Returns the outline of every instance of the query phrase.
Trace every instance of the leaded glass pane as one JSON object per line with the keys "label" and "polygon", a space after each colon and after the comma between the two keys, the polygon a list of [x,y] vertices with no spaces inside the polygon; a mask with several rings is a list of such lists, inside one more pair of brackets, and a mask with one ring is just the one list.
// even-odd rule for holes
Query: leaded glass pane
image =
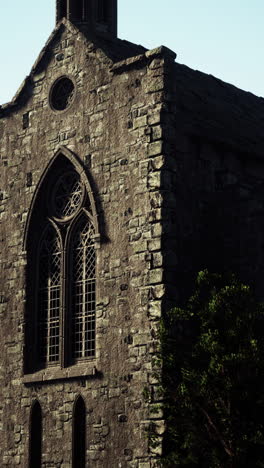
{"label": "leaded glass pane", "polygon": [[39,265],[38,301],[39,352],[41,362],[50,363],[56,363],[59,359],[59,342],[60,328],[59,324],[60,316],[60,301],[61,279],[61,249],[59,239],[54,229],[50,226],[47,230],[41,242],[40,248]]}
{"label": "leaded glass pane", "polygon": [[72,282],[72,299],[73,321],[73,355],[75,359],[95,356],[95,296],[96,292],[95,288],[96,274],[95,265],[96,261],[94,241],[94,229],[92,225],[84,216],[78,223],[74,231],[72,243],[72,269],[73,273]]}

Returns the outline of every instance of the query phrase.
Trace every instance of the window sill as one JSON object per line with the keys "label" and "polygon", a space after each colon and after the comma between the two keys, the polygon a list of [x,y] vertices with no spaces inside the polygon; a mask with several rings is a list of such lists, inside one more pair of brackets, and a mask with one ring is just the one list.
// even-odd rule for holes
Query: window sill
{"label": "window sill", "polygon": [[73,366],[65,368],[55,367],[49,367],[31,374],[25,374],[23,378],[23,384],[42,384],[61,380],[76,379],[87,379],[93,377],[99,376],[100,372],[97,370],[94,362],[87,362],[84,364],[77,364]]}

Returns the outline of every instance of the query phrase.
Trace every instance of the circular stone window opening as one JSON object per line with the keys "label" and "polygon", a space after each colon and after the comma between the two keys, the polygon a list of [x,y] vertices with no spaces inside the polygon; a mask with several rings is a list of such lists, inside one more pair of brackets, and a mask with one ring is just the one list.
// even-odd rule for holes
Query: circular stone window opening
{"label": "circular stone window opening", "polygon": [[56,80],[51,89],[50,96],[50,104],[53,110],[62,111],[68,108],[71,104],[73,100],[74,96],[75,87],[73,81],[66,77],[62,77]]}

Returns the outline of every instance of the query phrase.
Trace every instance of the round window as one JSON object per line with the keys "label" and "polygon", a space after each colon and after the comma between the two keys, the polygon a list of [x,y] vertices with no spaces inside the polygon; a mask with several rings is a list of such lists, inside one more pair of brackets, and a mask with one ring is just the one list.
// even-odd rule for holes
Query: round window
{"label": "round window", "polygon": [[62,111],[68,108],[72,102],[74,97],[74,89],[75,91],[74,83],[70,79],[66,77],[60,78],[53,84],[50,95],[50,104],[53,110]]}

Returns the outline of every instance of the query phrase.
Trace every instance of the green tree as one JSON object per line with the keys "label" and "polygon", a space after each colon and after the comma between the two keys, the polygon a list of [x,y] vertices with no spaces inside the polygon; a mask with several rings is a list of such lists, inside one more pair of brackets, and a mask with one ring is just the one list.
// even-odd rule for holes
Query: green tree
{"label": "green tree", "polygon": [[205,270],[198,274],[195,291],[184,309],[175,308],[168,313],[161,324],[161,356],[163,364],[163,383],[167,424],[167,430],[164,442],[164,456],[162,465],[168,467],[241,468],[264,467],[264,307],[255,298],[249,286],[242,284],[233,276],[211,274]]}

